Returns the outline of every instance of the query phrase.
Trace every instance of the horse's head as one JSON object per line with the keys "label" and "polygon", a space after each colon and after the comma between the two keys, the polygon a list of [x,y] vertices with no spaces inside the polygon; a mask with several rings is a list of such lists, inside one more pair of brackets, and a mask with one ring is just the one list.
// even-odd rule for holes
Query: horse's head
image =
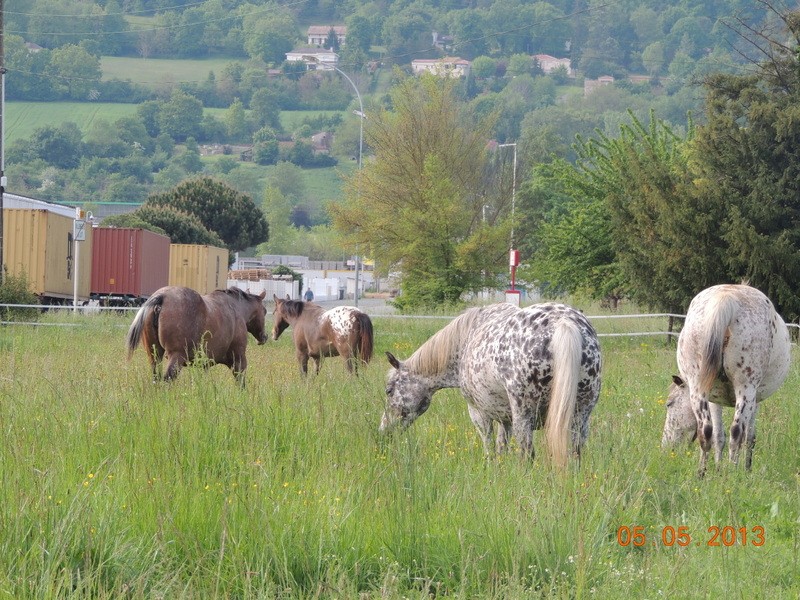
{"label": "horse's head", "polygon": [[266,324],[266,308],[263,301],[266,295],[265,291],[258,295],[251,295],[250,301],[253,303],[253,309],[247,322],[247,329],[257,340],[259,345],[265,344],[268,338],[265,328]]}
{"label": "horse's head", "polygon": [[276,296],[278,295],[273,294],[273,298],[275,303],[275,309],[273,313],[274,317],[274,322],[272,332],[272,339],[277,341],[282,333],[291,325],[290,318],[292,318],[293,310],[291,303],[292,303],[288,295],[284,301]]}
{"label": "horse's head", "polygon": [[669,389],[668,398],[666,403],[667,413],[662,436],[662,448],[673,447],[683,443],[691,443],[697,438],[697,421],[691,406],[688,387],[680,377],[675,375]]}
{"label": "horse's head", "polygon": [[387,398],[385,411],[381,420],[380,433],[389,433],[398,426],[405,428],[409,426],[422,414],[429,408],[433,391],[424,378],[411,372],[395,357],[387,351],[387,357],[392,367],[388,373],[386,389]]}

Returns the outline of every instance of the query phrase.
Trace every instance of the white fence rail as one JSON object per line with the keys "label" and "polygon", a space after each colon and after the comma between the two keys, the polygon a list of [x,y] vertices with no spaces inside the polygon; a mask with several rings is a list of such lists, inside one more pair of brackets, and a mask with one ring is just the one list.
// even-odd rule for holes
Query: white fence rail
{"label": "white fence rail", "polygon": [[[599,332],[598,337],[628,337],[663,336],[669,338],[677,338],[680,332],[673,329],[675,319],[684,319],[686,315],[670,313],[643,313],[637,314],[603,315],[587,316],[590,321],[595,322],[608,320],[657,319],[667,319],[667,330],[643,331]],[[56,322],[22,321],[12,321],[0,320],[0,326],[21,325],[55,327],[77,327],[85,325],[86,321]],[[376,318],[409,319],[438,320],[452,320],[455,316],[449,315],[409,315],[376,313],[371,317]],[[133,312],[137,311],[139,307],[117,307],[83,306],[79,308],[79,314],[90,315],[99,314],[105,311],[111,311],[115,313]],[[74,306],[46,306],[46,310],[51,313],[63,313],[70,316],[74,315]],[[791,337],[795,344],[800,337],[800,324],[792,323],[786,323],[790,330]],[[43,309],[42,305],[32,305],[4,304],[0,303],[0,309],[7,308],[30,308]],[[127,324],[119,324],[119,327],[127,327]]]}

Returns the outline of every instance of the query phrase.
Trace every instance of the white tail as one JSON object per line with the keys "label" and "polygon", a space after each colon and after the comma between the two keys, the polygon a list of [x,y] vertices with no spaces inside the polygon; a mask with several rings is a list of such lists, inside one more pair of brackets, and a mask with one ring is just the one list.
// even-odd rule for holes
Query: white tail
{"label": "white tail", "polygon": [[572,443],[572,424],[576,406],[578,385],[580,373],[583,339],[578,325],[571,320],[563,319],[556,326],[551,344],[551,350],[553,357],[553,378],[550,401],[544,427],[547,444],[552,461],[558,468],[564,468],[568,461]]}
{"label": "white tail", "polygon": [[727,331],[739,311],[739,301],[734,293],[726,292],[711,298],[705,312],[705,320],[702,324],[703,339],[701,343],[705,345],[700,354],[700,375],[699,388],[703,394],[707,394],[711,389],[722,368],[723,352]]}

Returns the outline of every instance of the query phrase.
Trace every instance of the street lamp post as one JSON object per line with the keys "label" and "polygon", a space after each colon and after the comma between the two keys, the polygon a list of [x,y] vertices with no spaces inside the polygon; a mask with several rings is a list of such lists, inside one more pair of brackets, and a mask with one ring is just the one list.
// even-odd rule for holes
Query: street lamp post
{"label": "street lamp post", "polygon": [[519,306],[519,291],[515,289],[515,281],[516,269],[519,264],[519,251],[515,249],[514,229],[515,223],[515,207],[516,185],[517,157],[517,143],[511,143],[499,144],[497,148],[513,147],[512,193],[510,245],[509,261],[511,280],[511,288],[507,293],[507,300],[515,303]]}
{"label": "street lamp post", "polygon": [[[360,120],[359,139],[358,168],[360,170],[362,166],[363,140],[363,121],[365,117],[361,95],[357,87],[351,78],[343,71],[334,65],[321,63],[317,57],[312,55],[303,55],[303,60],[308,63],[309,62],[319,65],[323,70],[330,69],[334,70],[345,78],[354,90],[359,104],[359,110],[358,115]],[[359,285],[359,257],[357,252],[355,259],[355,279],[354,302],[355,306],[358,306]]]}

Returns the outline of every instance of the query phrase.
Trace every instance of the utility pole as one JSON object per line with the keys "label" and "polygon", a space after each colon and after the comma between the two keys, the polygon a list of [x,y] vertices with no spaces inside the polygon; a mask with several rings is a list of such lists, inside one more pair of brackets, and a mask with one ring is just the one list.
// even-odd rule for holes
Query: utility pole
{"label": "utility pole", "polygon": [[4,209],[4,201],[3,196],[5,191],[6,179],[4,172],[4,110],[5,88],[5,79],[6,69],[4,63],[4,0],[0,0],[0,285],[4,281],[5,275],[5,267],[3,250],[4,238],[4,219],[3,215]]}

